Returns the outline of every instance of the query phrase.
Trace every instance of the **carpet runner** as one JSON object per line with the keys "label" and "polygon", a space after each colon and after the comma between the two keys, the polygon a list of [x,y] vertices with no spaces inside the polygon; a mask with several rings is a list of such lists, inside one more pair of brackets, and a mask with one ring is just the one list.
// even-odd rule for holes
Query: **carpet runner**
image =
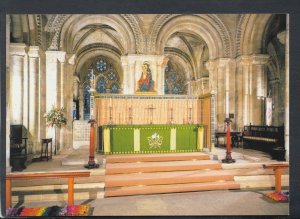
{"label": "carpet runner", "polygon": [[7,217],[26,216],[26,217],[31,216],[53,217],[56,216],[89,216],[90,214],[90,207],[86,205],[75,205],[71,206],[67,206],[61,207],[57,206],[47,207],[42,207],[28,208],[24,207],[16,208],[10,208],[6,210],[6,215]]}

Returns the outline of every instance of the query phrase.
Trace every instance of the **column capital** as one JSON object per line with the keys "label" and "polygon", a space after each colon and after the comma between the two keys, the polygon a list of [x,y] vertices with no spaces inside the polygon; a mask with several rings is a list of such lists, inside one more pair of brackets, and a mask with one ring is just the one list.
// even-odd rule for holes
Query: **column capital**
{"label": "column capital", "polygon": [[55,62],[59,61],[61,62],[65,62],[66,54],[66,52],[62,51],[56,51],[48,50],[44,53],[46,54],[46,59],[50,62]]}
{"label": "column capital", "polygon": [[263,65],[268,63],[269,59],[270,56],[266,54],[253,54],[252,57],[252,64],[259,65]]}
{"label": "column capital", "polygon": [[218,60],[217,58],[218,66],[219,67],[224,67],[229,64],[235,61],[234,59],[230,58],[219,58]]}
{"label": "column capital", "polygon": [[205,67],[206,67],[208,71],[210,71],[217,67],[217,60],[209,60],[205,62]]}
{"label": "column capital", "polygon": [[236,60],[237,64],[245,65],[249,65],[252,61],[252,56],[250,55],[241,55],[237,57]]}
{"label": "column capital", "polygon": [[29,47],[28,56],[31,58],[38,58],[40,57],[40,53],[41,51],[39,46],[31,46]]}
{"label": "column capital", "polygon": [[9,51],[10,55],[25,56],[26,54],[27,47],[26,44],[22,43],[11,43],[9,47]]}
{"label": "column capital", "polygon": [[76,57],[77,59],[76,54],[67,54],[66,56],[66,60],[67,59],[69,64],[74,65],[75,63]]}

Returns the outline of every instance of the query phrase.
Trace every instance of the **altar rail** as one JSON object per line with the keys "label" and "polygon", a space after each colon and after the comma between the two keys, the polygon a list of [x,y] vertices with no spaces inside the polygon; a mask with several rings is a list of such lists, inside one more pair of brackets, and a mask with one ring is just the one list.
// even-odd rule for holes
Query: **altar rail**
{"label": "altar rail", "polygon": [[74,203],[74,178],[77,177],[88,177],[90,176],[90,172],[86,171],[84,172],[52,172],[42,173],[36,172],[38,173],[33,173],[11,174],[7,174],[6,177],[6,208],[10,208],[11,206],[11,180],[29,180],[33,179],[50,178],[68,178],[68,205],[73,205]]}

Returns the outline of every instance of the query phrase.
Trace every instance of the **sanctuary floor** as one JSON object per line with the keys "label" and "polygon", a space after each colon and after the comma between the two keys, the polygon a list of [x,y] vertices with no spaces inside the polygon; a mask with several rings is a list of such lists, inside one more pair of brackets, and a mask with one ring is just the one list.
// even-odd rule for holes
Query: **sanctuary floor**
{"label": "sanctuary floor", "polygon": [[[262,194],[269,191],[252,190],[254,191],[234,191],[226,190],[224,191],[212,191],[194,192],[180,193],[166,194],[119,197],[115,197],[93,200],[80,201],[75,201],[75,204],[86,204],[93,208],[93,212],[91,216],[143,216],[154,215],[152,216],[183,215],[199,216],[208,215],[289,215],[289,204],[276,202],[268,199]],[[66,205],[66,202],[63,201],[59,202],[49,202],[45,203],[41,202],[32,202],[25,205],[28,207],[37,207],[45,205],[49,206],[54,205],[62,206]]]}
{"label": "sanctuary floor", "polygon": [[[212,191],[190,192],[166,194],[138,195],[134,196],[99,198],[86,198],[79,200],[75,200],[75,204],[88,204],[93,210],[91,216],[143,216],[152,215],[154,216],[181,215],[185,216],[190,215],[250,215],[289,215],[289,203],[281,203],[270,200],[264,196],[264,193],[272,191],[266,188],[243,190],[226,190]],[[88,160],[88,147],[77,150],[65,150],[54,156],[52,160],[32,163],[22,172],[38,172],[76,170],[88,170],[83,167]],[[247,149],[233,148],[232,157],[237,160],[235,165],[242,165],[256,163],[273,162],[267,154],[257,151]],[[60,199],[57,201],[25,201],[16,203],[12,206],[17,207],[23,206],[30,207],[52,206],[54,205],[63,206],[67,204],[65,199]],[[211,160],[217,160],[221,161],[225,156],[225,148],[216,148],[213,153],[209,153]],[[105,173],[105,168],[100,164],[100,168],[91,170],[91,175],[93,175],[103,182]],[[96,153],[96,160],[102,165],[105,155]],[[98,186],[100,189],[94,189],[99,192],[104,187]],[[17,180],[14,186],[20,186]],[[44,182],[37,182],[40,186]]]}

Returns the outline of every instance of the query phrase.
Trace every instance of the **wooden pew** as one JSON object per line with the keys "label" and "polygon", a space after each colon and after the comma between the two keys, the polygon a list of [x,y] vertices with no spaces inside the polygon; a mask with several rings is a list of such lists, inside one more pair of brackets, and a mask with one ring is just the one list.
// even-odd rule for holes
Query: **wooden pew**
{"label": "wooden pew", "polygon": [[272,126],[255,126],[249,125],[251,126],[244,126],[243,135],[242,133],[243,145],[246,149],[247,148],[258,150],[268,153],[272,156],[272,159],[280,160],[281,161],[285,161],[284,132],[284,126],[278,126],[280,127]]}
{"label": "wooden pew", "polygon": [[6,208],[10,208],[11,206],[11,181],[14,180],[29,180],[33,179],[50,178],[68,178],[68,205],[73,205],[74,203],[74,178],[77,177],[88,177],[90,176],[90,172],[86,171],[82,172],[59,172],[39,173],[32,173],[8,174],[6,176]]}

